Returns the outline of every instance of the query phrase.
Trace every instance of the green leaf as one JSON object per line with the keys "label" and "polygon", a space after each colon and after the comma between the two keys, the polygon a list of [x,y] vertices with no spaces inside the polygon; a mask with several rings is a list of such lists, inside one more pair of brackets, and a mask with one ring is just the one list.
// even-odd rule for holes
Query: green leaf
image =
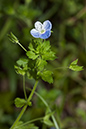
{"label": "green leaf", "polygon": [[[51,126],[53,126],[53,123],[50,119],[51,115],[55,112],[51,112],[49,113],[48,113],[44,116],[43,121],[46,125]],[[48,108],[48,110],[49,110],[49,109]]]}
{"label": "green leaf", "polygon": [[18,66],[15,65],[14,67],[16,70],[17,74],[24,75],[25,75],[25,74],[28,69],[28,61],[30,60],[22,58],[17,61]]}
{"label": "green leaf", "polygon": [[[24,123],[21,121],[19,121],[13,129],[20,129],[19,126],[20,126]],[[22,128],[21,127],[21,129],[22,129]]]}
{"label": "green leaf", "polygon": [[16,73],[21,75],[25,75],[25,70],[20,67],[19,67],[15,65],[14,68],[16,69]]}
{"label": "green leaf", "polygon": [[32,51],[28,51],[26,54],[30,59],[34,60],[40,55],[37,55],[33,52]]}
{"label": "green leaf", "polygon": [[15,102],[16,107],[20,108],[24,106],[26,104],[26,100],[25,99],[17,98],[16,98],[14,102]]}
{"label": "green leaf", "polygon": [[32,106],[32,102],[31,101],[27,101],[27,105],[30,106]]}
{"label": "green leaf", "polygon": [[42,45],[44,51],[48,51],[51,47],[50,42],[45,40]]}
{"label": "green leaf", "polygon": [[42,59],[47,60],[52,60],[56,59],[55,52],[51,51],[49,51],[45,52],[42,56]]}
{"label": "green leaf", "polygon": [[52,76],[53,72],[45,70],[41,73],[40,74],[41,78],[45,81],[49,83],[53,83],[53,77]]}
{"label": "green leaf", "polygon": [[78,63],[78,59],[74,60],[71,64],[73,64],[73,65]]}
{"label": "green leaf", "polygon": [[43,123],[44,123],[49,126],[53,126],[53,122],[52,121],[48,119],[44,119]]}
{"label": "green leaf", "polygon": [[78,59],[77,59],[71,63],[69,67],[69,69],[73,70],[74,71],[82,71],[83,70],[83,66],[79,66],[77,65]]}
{"label": "green leaf", "polygon": [[26,59],[22,58],[18,60],[17,63],[20,67],[21,66],[25,67],[28,63],[28,59]]}
{"label": "green leaf", "polygon": [[28,79],[32,79],[33,78],[29,72],[27,72],[27,75]]}
{"label": "green leaf", "polygon": [[20,120],[14,128],[15,129],[38,129],[37,125],[36,127],[32,122],[32,124],[28,124],[28,122],[24,123],[21,121]]}
{"label": "green leaf", "polygon": [[45,65],[47,65],[47,62],[46,61],[41,59],[42,58],[39,58],[36,63],[36,64],[38,68],[38,70],[42,70],[41,71],[43,70]]}
{"label": "green leaf", "polygon": [[30,43],[28,48],[32,51],[36,51],[35,50],[32,43]]}

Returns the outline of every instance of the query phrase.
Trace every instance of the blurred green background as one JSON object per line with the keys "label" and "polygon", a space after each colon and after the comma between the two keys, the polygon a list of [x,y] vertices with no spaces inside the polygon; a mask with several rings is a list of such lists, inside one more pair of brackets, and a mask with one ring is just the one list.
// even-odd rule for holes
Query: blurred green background
{"label": "blurred green background", "polygon": [[[25,56],[25,52],[17,45],[11,43],[9,40],[7,35],[12,32],[16,35],[23,46],[27,48],[29,43],[32,38],[30,34],[30,30],[34,27],[34,23],[38,20],[42,22],[46,20],[51,20],[53,27],[52,31],[53,31],[52,35],[49,39],[51,43],[52,50],[56,52],[57,59],[53,62],[49,62],[49,69],[58,68],[54,70],[54,83],[51,85],[40,80],[39,85],[37,91],[48,103],[50,105],[51,109],[56,111],[55,114],[56,119],[58,122],[61,129],[86,129],[86,71],[86,67],[85,69],[86,63],[86,0],[0,0],[0,129],[8,129],[12,124],[18,115],[20,111],[20,109],[15,108],[14,104],[14,99],[17,97],[24,97],[22,86],[22,76],[17,75],[15,71],[14,66],[16,62],[20,57]],[[26,121],[39,117],[44,116],[46,108],[36,95],[33,99],[33,106],[27,110],[21,120]],[[84,65],[84,70],[80,72],[74,72],[70,70],[63,68],[70,65],[69,64],[77,58],[79,59],[78,65]],[[48,129],[50,128],[40,122],[34,123],[41,129]],[[26,86],[32,88],[33,84],[34,84],[34,80],[28,80],[26,77]],[[30,91],[27,91],[28,96]]]}

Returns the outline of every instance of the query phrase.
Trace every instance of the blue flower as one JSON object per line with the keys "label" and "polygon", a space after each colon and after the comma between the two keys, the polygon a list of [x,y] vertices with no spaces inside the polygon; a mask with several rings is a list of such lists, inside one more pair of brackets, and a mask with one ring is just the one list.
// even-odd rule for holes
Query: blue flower
{"label": "blue flower", "polygon": [[39,21],[35,22],[35,28],[30,31],[31,35],[36,38],[46,39],[50,37],[51,33],[52,25],[50,21],[48,20],[47,20],[43,22],[43,24],[40,22]]}

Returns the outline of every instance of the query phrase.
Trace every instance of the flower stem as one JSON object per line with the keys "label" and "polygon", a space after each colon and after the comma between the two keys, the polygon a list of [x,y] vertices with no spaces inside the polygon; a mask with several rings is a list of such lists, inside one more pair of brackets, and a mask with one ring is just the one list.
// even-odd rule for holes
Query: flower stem
{"label": "flower stem", "polygon": [[29,96],[27,101],[29,102],[31,100],[34,93],[36,89],[38,82],[39,81],[36,81],[31,93],[30,96]]}
{"label": "flower stem", "polygon": [[17,124],[21,118],[25,111],[27,107],[27,105],[25,105],[18,116],[14,123],[11,127],[10,129],[14,129],[14,128]]}
{"label": "flower stem", "polygon": [[[10,129],[14,129],[14,128],[17,124],[21,118],[25,111],[27,107],[27,105],[25,105],[18,116],[13,125],[12,125]],[[34,93],[36,89],[38,82],[39,81],[36,81],[34,86],[27,100],[29,102],[31,100]]]}
{"label": "flower stem", "polygon": [[20,47],[26,52],[28,51],[23,47],[24,46],[20,44],[22,43],[17,42]]}
{"label": "flower stem", "polygon": [[25,99],[27,100],[27,98],[25,86],[25,75],[23,75],[23,87]]}

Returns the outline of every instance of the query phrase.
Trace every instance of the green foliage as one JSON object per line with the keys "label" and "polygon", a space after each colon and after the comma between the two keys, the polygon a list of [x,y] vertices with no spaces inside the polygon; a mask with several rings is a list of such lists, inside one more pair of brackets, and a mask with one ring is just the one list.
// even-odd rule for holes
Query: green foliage
{"label": "green foliage", "polygon": [[44,60],[40,58],[38,58],[37,62],[36,60],[37,69],[40,71],[42,71],[47,64],[48,63]]}
{"label": "green foliage", "polygon": [[15,65],[14,67],[15,67],[17,74],[24,75],[25,75],[25,74],[28,69],[28,59],[22,58],[20,58],[17,62],[17,64],[18,66]]}
{"label": "green foliage", "polygon": [[44,41],[44,42],[41,40],[34,40],[34,42],[33,40],[31,44],[30,42],[28,49],[29,47],[30,50],[26,52],[26,54],[28,58],[26,59],[24,59],[22,58],[17,61],[18,66],[15,65],[15,68],[18,74],[25,75],[26,73],[29,79],[31,78],[40,79],[40,78],[49,83],[53,83],[53,79],[52,74],[54,73],[45,69],[45,66],[47,66],[47,61],[50,60],[54,60],[56,58],[55,53],[51,50],[51,46],[49,41]]}
{"label": "green foliage", "polygon": [[48,110],[50,109],[47,109],[47,111],[44,118],[43,117],[43,121],[46,125],[50,126],[54,126],[53,122],[50,120],[51,115],[55,112],[50,112],[50,114]]}
{"label": "green foliage", "polygon": [[22,58],[18,60],[17,63],[19,66],[26,67],[28,63],[28,59]]}
{"label": "green foliage", "polygon": [[[52,51],[51,48],[50,42],[45,40],[44,42],[41,40],[36,40],[38,41],[35,40],[31,43],[30,44],[28,48],[32,51],[28,51],[27,54],[28,52],[27,56],[29,56],[29,58],[33,59],[33,58],[37,58],[37,56],[44,60],[54,60],[56,58],[55,54],[56,53]],[[31,57],[32,54],[32,58]],[[34,53],[34,54],[33,55],[33,53]]]}
{"label": "green foliage", "polygon": [[53,83],[53,77],[52,76],[53,72],[46,70],[45,70],[40,73],[39,74],[43,80],[49,83]]}
{"label": "green foliage", "polygon": [[18,43],[19,42],[16,36],[11,32],[8,36],[10,41],[14,43]]}
{"label": "green foliage", "polygon": [[25,70],[20,67],[19,67],[15,65],[14,68],[16,69],[16,73],[21,75],[25,75]]}
{"label": "green foliage", "polygon": [[32,103],[29,101],[24,100],[26,99],[16,98],[14,102],[16,106],[16,107],[20,108],[24,106],[25,105],[32,106]]}
{"label": "green foliage", "polygon": [[34,60],[39,56],[37,55],[33,52],[31,51],[29,51],[26,53],[29,58],[33,60]]}
{"label": "green foliage", "polygon": [[78,59],[77,59],[71,63],[69,67],[69,69],[73,70],[74,71],[82,71],[83,70],[83,66],[79,66],[77,65]]}
{"label": "green foliage", "polygon": [[19,108],[23,107],[26,103],[26,100],[24,99],[16,98],[14,104],[15,102],[15,106]]}
{"label": "green foliage", "polygon": [[38,129],[38,127],[33,124],[28,124],[24,123],[21,121],[20,120],[14,128],[15,129]]}
{"label": "green foliage", "polygon": [[[25,56],[25,53],[20,49],[18,45],[11,44],[8,39],[7,35],[10,31],[17,36],[22,43],[26,47],[32,37],[29,32],[33,26],[33,23],[39,19],[42,23],[46,19],[50,19],[53,24],[53,29],[52,27],[53,32],[50,38],[51,43],[54,51],[58,57],[58,59],[52,62],[50,62],[40,59],[36,58],[36,65],[34,60],[28,58],[28,65],[32,69],[25,70],[23,74],[27,74],[29,78],[36,78],[37,73],[47,67],[50,69],[62,67],[63,69],[58,69],[54,70],[54,80],[53,84],[49,87],[43,82],[40,83],[40,86],[37,90],[48,102],[52,109],[56,107],[57,111],[55,114],[58,121],[61,129],[65,128],[76,129],[85,129],[86,125],[84,121],[85,117],[84,115],[86,110],[85,108],[80,109],[84,112],[79,111],[79,110],[75,113],[76,108],[79,109],[79,103],[81,99],[85,102],[86,96],[86,92],[85,94],[86,88],[85,89],[86,81],[86,73],[84,70],[81,72],[71,72],[67,69],[63,68],[70,65],[69,64],[71,61],[77,58],[79,59],[79,63],[85,67],[86,65],[86,14],[85,1],[79,0],[67,0],[69,1],[63,0],[41,0],[41,2],[33,0],[19,0],[21,1],[15,0],[0,0],[0,19],[1,17],[0,24],[0,111],[4,112],[0,114],[0,129],[8,129],[10,125],[14,122],[14,118],[16,117],[16,112],[15,108],[11,105],[13,101],[12,96],[16,94],[17,95],[20,93],[21,96],[23,96],[21,88],[21,93],[17,91],[17,86],[20,90],[22,80],[15,72],[13,67],[16,60],[20,58],[20,56]],[[34,106],[30,110],[30,115],[26,111],[26,116],[23,117],[24,121],[43,114],[45,110],[45,108],[39,106],[42,102],[36,103],[38,100],[36,97],[35,102],[33,99]],[[34,82],[29,80],[26,84],[29,86]],[[19,68],[23,73],[22,66],[16,66],[21,68]],[[57,94],[58,91],[62,91],[60,95]],[[35,65],[38,67],[36,71]],[[62,105],[60,110],[59,105]],[[39,88],[44,88],[43,90]],[[61,119],[64,117],[66,119]],[[11,97],[10,92],[12,95]],[[7,113],[10,112],[10,114]]]}
{"label": "green foliage", "polygon": [[42,56],[42,58],[45,60],[53,60],[57,57],[55,57],[55,53],[51,51],[49,51],[45,52]]}

